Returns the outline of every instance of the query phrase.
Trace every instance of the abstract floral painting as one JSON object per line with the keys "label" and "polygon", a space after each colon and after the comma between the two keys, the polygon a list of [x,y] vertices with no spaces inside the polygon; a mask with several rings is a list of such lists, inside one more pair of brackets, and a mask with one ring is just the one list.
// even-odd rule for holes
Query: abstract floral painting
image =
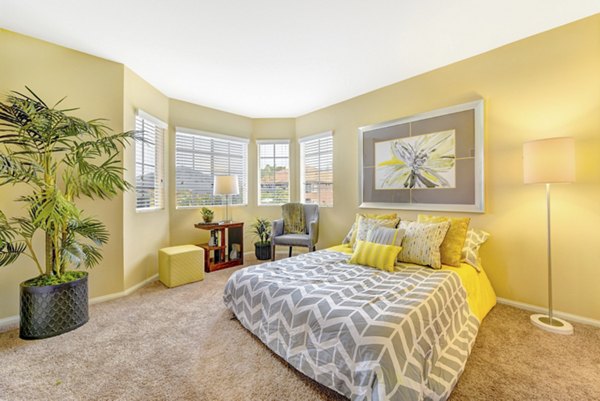
{"label": "abstract floral painting", "polygon": [[375,143],[375,189],[380,190],[390,189],[455,188],[456,180],[456,149],[455,130],[444,131]]}

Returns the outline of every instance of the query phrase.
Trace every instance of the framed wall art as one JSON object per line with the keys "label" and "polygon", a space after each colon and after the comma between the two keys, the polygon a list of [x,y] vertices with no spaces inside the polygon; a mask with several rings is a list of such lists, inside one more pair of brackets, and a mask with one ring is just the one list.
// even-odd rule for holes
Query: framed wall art
{"label": "framed wall art", "polygon": [[359,128],[359,196],[361,208],[375,208],[467,212],[484,212],[483,129],[483,99],[473,102],[449,107],[395,120]]}

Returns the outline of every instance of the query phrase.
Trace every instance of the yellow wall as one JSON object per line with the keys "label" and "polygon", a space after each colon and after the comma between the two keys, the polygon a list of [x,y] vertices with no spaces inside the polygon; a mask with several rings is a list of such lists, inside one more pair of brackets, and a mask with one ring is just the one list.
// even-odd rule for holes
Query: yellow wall
{"label": "yellow wall", "polygon": [[[483,98],[485,102],[485,162],[486,214],[470,214],[472,225],[489,231],[493,236],[482,249],[484,266],[499,296],[513,300],[541,306],[546,306],[546,229],[544,186],[522,184],[522,143],[529,140],[557,136],[575,136],[577,156],[577,183],[553,186],[553,217],[554,297],[555,309],[600,320],[600,273],[598,251],[600,247],[600,119],[600,15],[588,18],[381,89],[301,117],[296,120],[297,137],[301,137],[330,129],[334,129],[334,209],[322,210],[321,247],[340,242],[358,209],[358,127]],[[400,211],[402,218],[413,219],[417,213]]]}
{"label": "yellow wall", "polygon": [[[25,91],[25,84],[33,89],[39,96],[49,102],[55,102],[67,95],[62,107],[81,107],[74,114],[85,119],[101,117],[108,119],[107,125],[117,132],[123,129],[123,65],[112,62],[4,30],[0,30],[0,94],[5,95],[11,90]],[[92,297],[123,291],[123,197],[119,196],[112,201],[92,200],[84,199],[78,203],[88,215],[94,215],[105,223],[111,234],[109,243],[104,247],[103,261],[90,272],[89,289]],[[18,311],[18,283],[37,275],[37,271],[26,257],[21,257],[16,264],[6,267],[0,268],[0,318],[16,315]],[[20,205],[13,201],[24,187],[0,187],[0,208],[9,216],[21,214]],[[43,255],[42,237],[37,237],[38,251]]]}
{"label": "yellow wall", "polygon": [[[166,139],[165,144],[165,207],[161,210],[136,212],[136,195],[135,191],[126,192],[123,196],[124,203],[123,212],[124,287],[127,289],[156,274],[158,270],[157,250],[169,245],[170,230],[169,225],[169,206],[167,190],[168,186],[167,171],[169,150]],[[129,68],[124,67],[124,104],[123,117],[125,130],[135,130],[135,110],[140,109],[165,122],[169,121],[169,99],[134,73]],[[135,146],[130,146],[125,150],[123,160],[126,170],[125,177],[130,183],[135,183]]]}
{"label": "yellow wall", "polygon": [[[555,307],[560,310],[600,320],[600,298],[596,295],[600,279],[597,252],[600,247],[600,201],[600,89],[600,15],[580,21],[378,90],[295,119],[253,119],[167,98],[122,65],[3,30],[0,35],[0,93],[29,85],[46,99],[58,99],[67,95],[65,106],[79,106],[78,115],[84,118],[105,117],[115,131],[133,128],[135,107],[169,122],[168,147],[173,153],[175,126],[249,138],[249,205],[232,208],[233,217],[249,225],[255,217],[275,218],[280,216],[280,207],[259,207],[256,203],[256,139],[291,138],[292,200],[298,200],[298,138],[329,130],[334,130],[334,208],[322,208],[319,249],[340,242],[358,210],[358,127],[481,98],[485,99],[486,151],[486,214],[472,214],[472,226],[488,230],[493,236],[482,250],[484,265],[500,297],[545,306],[545,227],[544,190],[542,186],[525,186],[522,182],[521,145],[526,140],[570,134],[576,138],[578,179],[576,184],[555,186],[553,196]],[[156,272],[156,249],[169,243],[173,245],[205,241],[208,235],[192,227],[200,218],[199,209],[175,210],[174,157],[167,157],[168,198],[165,210],[147,214],[135,214],[133,192],[111,201],[82,201],[83,207],[104,221],[112,233],[102,264],[93,270],[90,282],[91,297],[119,292],[139,283]],[[24,258],[15,265],[0,269],[0,318],[15,315],[18,309],[18,282],[35,275],[35,269]],[[18,193],[12,188],[0,188],[0,208],[11,215],[19,207],[13,200]],[[128,169],[127,178],[133,178],[133,147],[124,152],[124,164]],[[251,236],[246,235],[245,251],[252,251]],[[403,218],[414,218],[417,213],[400,211]],[[223,208],[217,208],[216,219],[222,218]]]}

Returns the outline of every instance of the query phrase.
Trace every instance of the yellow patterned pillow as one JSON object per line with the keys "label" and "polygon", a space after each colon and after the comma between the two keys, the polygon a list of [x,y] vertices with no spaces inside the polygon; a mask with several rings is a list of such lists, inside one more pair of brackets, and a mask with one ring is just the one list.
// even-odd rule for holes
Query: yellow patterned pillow
{"label": "yellow patterned pillow", "polygon": [[[369,219],[380,220],[389,220],[396,219],[396,225],[398,224],[399,220],[396,213],[385,214],[367,213],[356,213],[355,221],[349,244],[354,247],[357,239],[358,230],[359,226],[359,221],[361,217]],[[361,240],[365,240],[367,238],[361,238]]]}
{"label": "yellow patterned pillow", "polygon": [[394,272],[394,265],[398,254],[402,248],[398,246],[390,245],[386,245],[363,241],[359,240],[351,258],[348,263],[364,265],[390,272]]}
{"label": "yellow patterned pillow", "polygon": [[440,247],[441,261],[442,264],[459,267],[461,262],[461,253],[464,246],[470,221],[470,218],[456,218],[440,216],[424,215],[419,214],[418,217],[418,222],[423,223],[431,223],[450,222],[450,226]]}

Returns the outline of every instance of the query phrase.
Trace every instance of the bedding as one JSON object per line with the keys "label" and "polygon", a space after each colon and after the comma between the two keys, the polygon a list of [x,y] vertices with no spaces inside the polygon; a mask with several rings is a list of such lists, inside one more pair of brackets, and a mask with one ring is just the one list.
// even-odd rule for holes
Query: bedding
{"label": "bedding", "polygon": [[244,327],[254,334],[273,351],[301,372],[353,400],[444,400],[448,398],[464,367],[477,333],[479,320],[471,310],[467,301],[467,294],[458,274],[450,270],[434,270],[420,266],[405,264],[392,273],[347,263],[348,253],[323,250],[239,270],[231,276],[224,289],[224,302]]}
{"label": "bedding", "polygon": [[[459,275],[462,283],[467,293],[467,301],[472,312],[481,322],[489,312],[496,305],[496,295],[485,271],[479,265],[479,270],[475,269],[472,265],[462,262],[460,266],[456,267],[452,266],[442,265],[442,270],[447,270],[455,272]],[[335,252],[342,252],[348,254],[352,254],[354,250],[348,245],[341,244],[327,249]]]}

